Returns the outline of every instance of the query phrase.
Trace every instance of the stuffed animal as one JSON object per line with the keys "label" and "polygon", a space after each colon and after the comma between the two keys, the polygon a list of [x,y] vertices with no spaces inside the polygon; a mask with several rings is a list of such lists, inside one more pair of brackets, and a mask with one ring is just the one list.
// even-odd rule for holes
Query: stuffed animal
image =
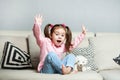
{"label": "stuffed animal", "polygon": [[79,55],[77,57],[76,55],[76,60],[74,68],[75,71],[86,71],[91,70],[91,68],[86,66],[86,65],[88,62],[87,58],[83,57],[85,56]]}

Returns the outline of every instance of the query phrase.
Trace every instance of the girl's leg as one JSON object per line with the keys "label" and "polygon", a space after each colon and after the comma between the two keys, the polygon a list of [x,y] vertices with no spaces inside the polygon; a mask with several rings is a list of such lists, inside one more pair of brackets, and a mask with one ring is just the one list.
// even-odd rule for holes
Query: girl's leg
{"label": "girl's leg", "polygon": [[69,54],[66,56],[65,57],[62,61],[62,62],[65,66],[69,66],[73,68],[75,63],[75,55],[73,54]]}
{"label": "girl's leg", "polygon": [[49,52],[51,53],[47,53],[49,54],[47,55],[45,60],[44,65],[41,71],[43,73],[57,73],[55,72],[62,74],[62,62],[59,58],[56,53],[52,52]]}
{"label": "girl's leg", "polygon": [[67,74],[71,72],[71,71],[74,67],[75,61],[75,56],[73,54],[69,54],[62,60],[64,61],[62,61],[65,66],[62,66],[62,70],[63,74]]}

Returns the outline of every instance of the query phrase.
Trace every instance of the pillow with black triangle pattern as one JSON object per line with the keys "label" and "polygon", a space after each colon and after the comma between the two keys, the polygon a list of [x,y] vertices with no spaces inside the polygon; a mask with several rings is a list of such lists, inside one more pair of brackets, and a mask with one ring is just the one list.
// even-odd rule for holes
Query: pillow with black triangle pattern
{"label": "pillow with black triangle pattern", "polygon": [[114,58],[113,57],[114,62],[118,64],[119,66],[120,64],[120,53],[119,56],[118,56]]}
{"label": "pillow with black triangle pattern", "polygon": [[31,60],[30,59],[30,55],[24,51],[23,51],[12,43],[8,41],[6,42],[5,43],[3,53],[2,59],[1,62],[1,68],[8,69],[25,69],[32,68]]}

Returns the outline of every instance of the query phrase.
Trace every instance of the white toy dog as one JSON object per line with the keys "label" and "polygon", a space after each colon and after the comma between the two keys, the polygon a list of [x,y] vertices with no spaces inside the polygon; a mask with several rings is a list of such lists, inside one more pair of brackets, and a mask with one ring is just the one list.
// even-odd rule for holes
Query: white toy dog
{"label": "white toy dog", "polygon": [[79,55],[77,57],[76,55],[76,60],[74,68],[75,71],[87,71],[91,69],[91,68],[86,66],[86,65],[88,62],[87,58],[83,57],[85,56]]}

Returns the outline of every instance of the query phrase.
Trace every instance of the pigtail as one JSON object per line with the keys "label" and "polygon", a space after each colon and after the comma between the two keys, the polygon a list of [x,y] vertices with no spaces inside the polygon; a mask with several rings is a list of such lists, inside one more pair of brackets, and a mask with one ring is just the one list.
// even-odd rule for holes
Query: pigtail
{"label": "pigtail", "polygon": [[50,25],[52,24],[47,24],[44,29],[44,33],[45,37],[51,38],[50,37],[50,30],[49,32],[50,28]]}
{"label": "pigtail", "polygon": [[66,26],[66,44],[65,42],[66,51],[70,52],[70,48],[72,39],[72,33],[68,26]]}

